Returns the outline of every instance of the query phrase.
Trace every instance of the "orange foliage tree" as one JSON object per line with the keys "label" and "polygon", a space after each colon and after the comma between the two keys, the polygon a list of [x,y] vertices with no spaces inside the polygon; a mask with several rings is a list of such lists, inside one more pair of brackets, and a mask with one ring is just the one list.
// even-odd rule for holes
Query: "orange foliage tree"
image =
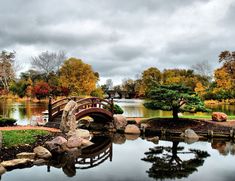
{"label": "orange foliage tree", "polygon": [[85,63],[80,59],[73,58],[69,58],[71,59],[66,60],[62,66],[60,70],[60,75],[59,79],[62,86],[68,88],[71,94],[76,95],[90,95],[91,92],[96,89],[96,83],[98,79],[97,75],[96,74],[93,70],[91,66]]}

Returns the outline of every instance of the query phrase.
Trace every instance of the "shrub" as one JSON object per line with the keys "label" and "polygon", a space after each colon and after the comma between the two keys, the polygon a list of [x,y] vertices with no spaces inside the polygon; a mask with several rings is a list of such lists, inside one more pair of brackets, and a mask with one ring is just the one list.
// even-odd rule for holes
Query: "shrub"
{"label": "shrub", "polygon": [[[115,104],[114,105],[113,109],[114,107],[114,114],[122,114],[125,112],[123,110],[119,105]],[[111,107],[106,107],[108,106],[104,107],[104,109],[106,109],[110,111],[111,111]]]}
{"label": "shrub", "polygon": [[11,118],[0,118],[0,126],[13,126],[16,122],[18,120]]}
{"label": "shrub", "polygon": [[114,114],[123,114],[125,112],[123,110],[119,105],[115,104],[114,105]]}

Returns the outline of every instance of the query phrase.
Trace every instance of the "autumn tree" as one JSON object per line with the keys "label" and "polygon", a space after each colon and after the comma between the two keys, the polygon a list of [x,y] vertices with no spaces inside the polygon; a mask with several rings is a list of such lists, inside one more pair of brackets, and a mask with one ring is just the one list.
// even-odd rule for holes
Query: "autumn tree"
{"label": "autumn tree", "polygon": [[137,96],[136,95],[136,81],[132,79],[124,79],[122,83],[122,90],[126,91],[130,98]]}
{"label": "autumn tree", "polygon": [[141,81],[142,81],[141,85],[143,87],[139,89],[145,90],[144,91],[146,94],[151,88],[159,85],[161,81],[161,74],[160,70],[155,67],[151,67],[147,69],[142,72]]}
{"label": "autumn tree", "polygon": [[178,113],[181,112],[193,112],[204,111],[208,111],[204,106],[204,104],[196,93],[186,86],[174,84],[172,85],[162,85],[158,87],[152,88],[149,93],[148,96],[151,100],[148,102],[144,103],[144,107],[151,109],[158,109],[163,110],[172,111],[174,120],[178,120]]}
{"label": "autumn tree", "polygon": [[37,56],[33,57],[32,58],[31,63],[32,67],[36,69],[36,70],[42,72],[40,73],[45,73],[47,75],[52,72],[58,72],[61,66],[66,59],[66,55],[64,51],[59,51],[58,53],[52,52],[45,51],[47,52],[43,52]]}
{"label": "autumn tree", "polygon": [[9,85],[10,81],[14,78],[14,71],[13,66],[14,64],[15,52],[11,52],[3,51],[0,54],[0,80],[2,85],[7,92],[9,91]]}
{"label": "autumn tree", "polygon": [[199,84],[197,83],[199,83],[204,87],[206,88],[210,84],[210,80],[207,76],[196,74],[195,75],[194,70],[188,69],[165,69],[162,74],[162,80],[163,84],[167,85],[176,84],[181,84],[191,88],[193,91]]}
{"label": "autumn tree", "polygon": [[40,100],[47,97],[48,95],[49,97],[50,91],[50,85],[49,87],[48,83],[41,81],[39,82],[37,82],[34,86],[32,92],[33,90],[33,95],[39,100]]}
{"label": "autumn tree", "polygon": [[226,70],[233,80],[234,82],[235,80],[235,51],[231,52],[226,50],[226,51],[221,52],[219,56],[219,62],[222,62],[223,64],[223,66]]}
{"label": "autumn tree", "polygon": [[96,83],[98,79],[93,70],[91,66],[85,63],[80,59],[73,58],[69,58],[71,59],[66,60],[62,66],[60,70],[60,75],[59,79],[62,86],[68,88],[72,94],[79,95],[90,95],[90,94],[96,87]]}

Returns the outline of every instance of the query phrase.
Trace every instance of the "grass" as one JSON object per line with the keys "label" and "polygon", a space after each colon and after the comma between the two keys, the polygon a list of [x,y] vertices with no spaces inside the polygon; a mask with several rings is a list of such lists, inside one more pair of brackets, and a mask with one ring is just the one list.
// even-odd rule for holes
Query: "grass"
{"label": "grass", "polygon": [[[211,116],[209,115],[202,115],[196,116],[187,115],[183,116],[179,116],[180,118],[184,118],[197,119],[211,119]],[[232,116],[228,116],[228,120],[235,120],[235,115],[230,115]]]}
{"label": "grass", "polygon": [[[209,115],[195,115],[197,116],[189,115],[185,115],[183,116],[179,116],[179,118],[183,118],[194,119],[211,119],[211,116]],[[174,118],[171,116],[156,116],[158,117],[142,118],[144,119],[140,122],[144,123],[147,122],[145,121],[149,119],[160,118]],[[235,120],[235,115],[230,115],[232,116],[228,116],[228,120]]]}
{"label": "grass", "polygon": [[49,135],[50,133],[50,132],[42,130],[15,130],[11,131],[2,131],[3,139],[3,146],[6,147],[10,148],[10,147],[22,145],[27,144],[31,144],[35,142],[36,142],[37,136],[40,135]]}

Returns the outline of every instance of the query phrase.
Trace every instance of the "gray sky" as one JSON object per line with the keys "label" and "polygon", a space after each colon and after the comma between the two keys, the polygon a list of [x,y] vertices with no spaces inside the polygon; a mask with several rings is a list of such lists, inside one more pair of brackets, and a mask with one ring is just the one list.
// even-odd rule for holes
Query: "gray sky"
{"label": "gray sky", "polygon": [[165,68],[190,68],[194,63],[206,60],[214,67],[218,67],[218,56],[221,51],[226,50],[235,51],[235,46],[234,42],[235,38],[235,0],[1,0],[0,9],[0,50],[16,51],[17,55],[17,59],[23,67],[22,70],[28,69],[31,57],[35,56],[44,51],[52,51],[65,50],[67,55],[83,59],[86,63],[91,64],[94,70],[100,73],[102,84],[107,78],[112,78],[116,84],[121,82],[123,78],[134,78],[145,69],[151,66],[155,66],[161,70]]}

